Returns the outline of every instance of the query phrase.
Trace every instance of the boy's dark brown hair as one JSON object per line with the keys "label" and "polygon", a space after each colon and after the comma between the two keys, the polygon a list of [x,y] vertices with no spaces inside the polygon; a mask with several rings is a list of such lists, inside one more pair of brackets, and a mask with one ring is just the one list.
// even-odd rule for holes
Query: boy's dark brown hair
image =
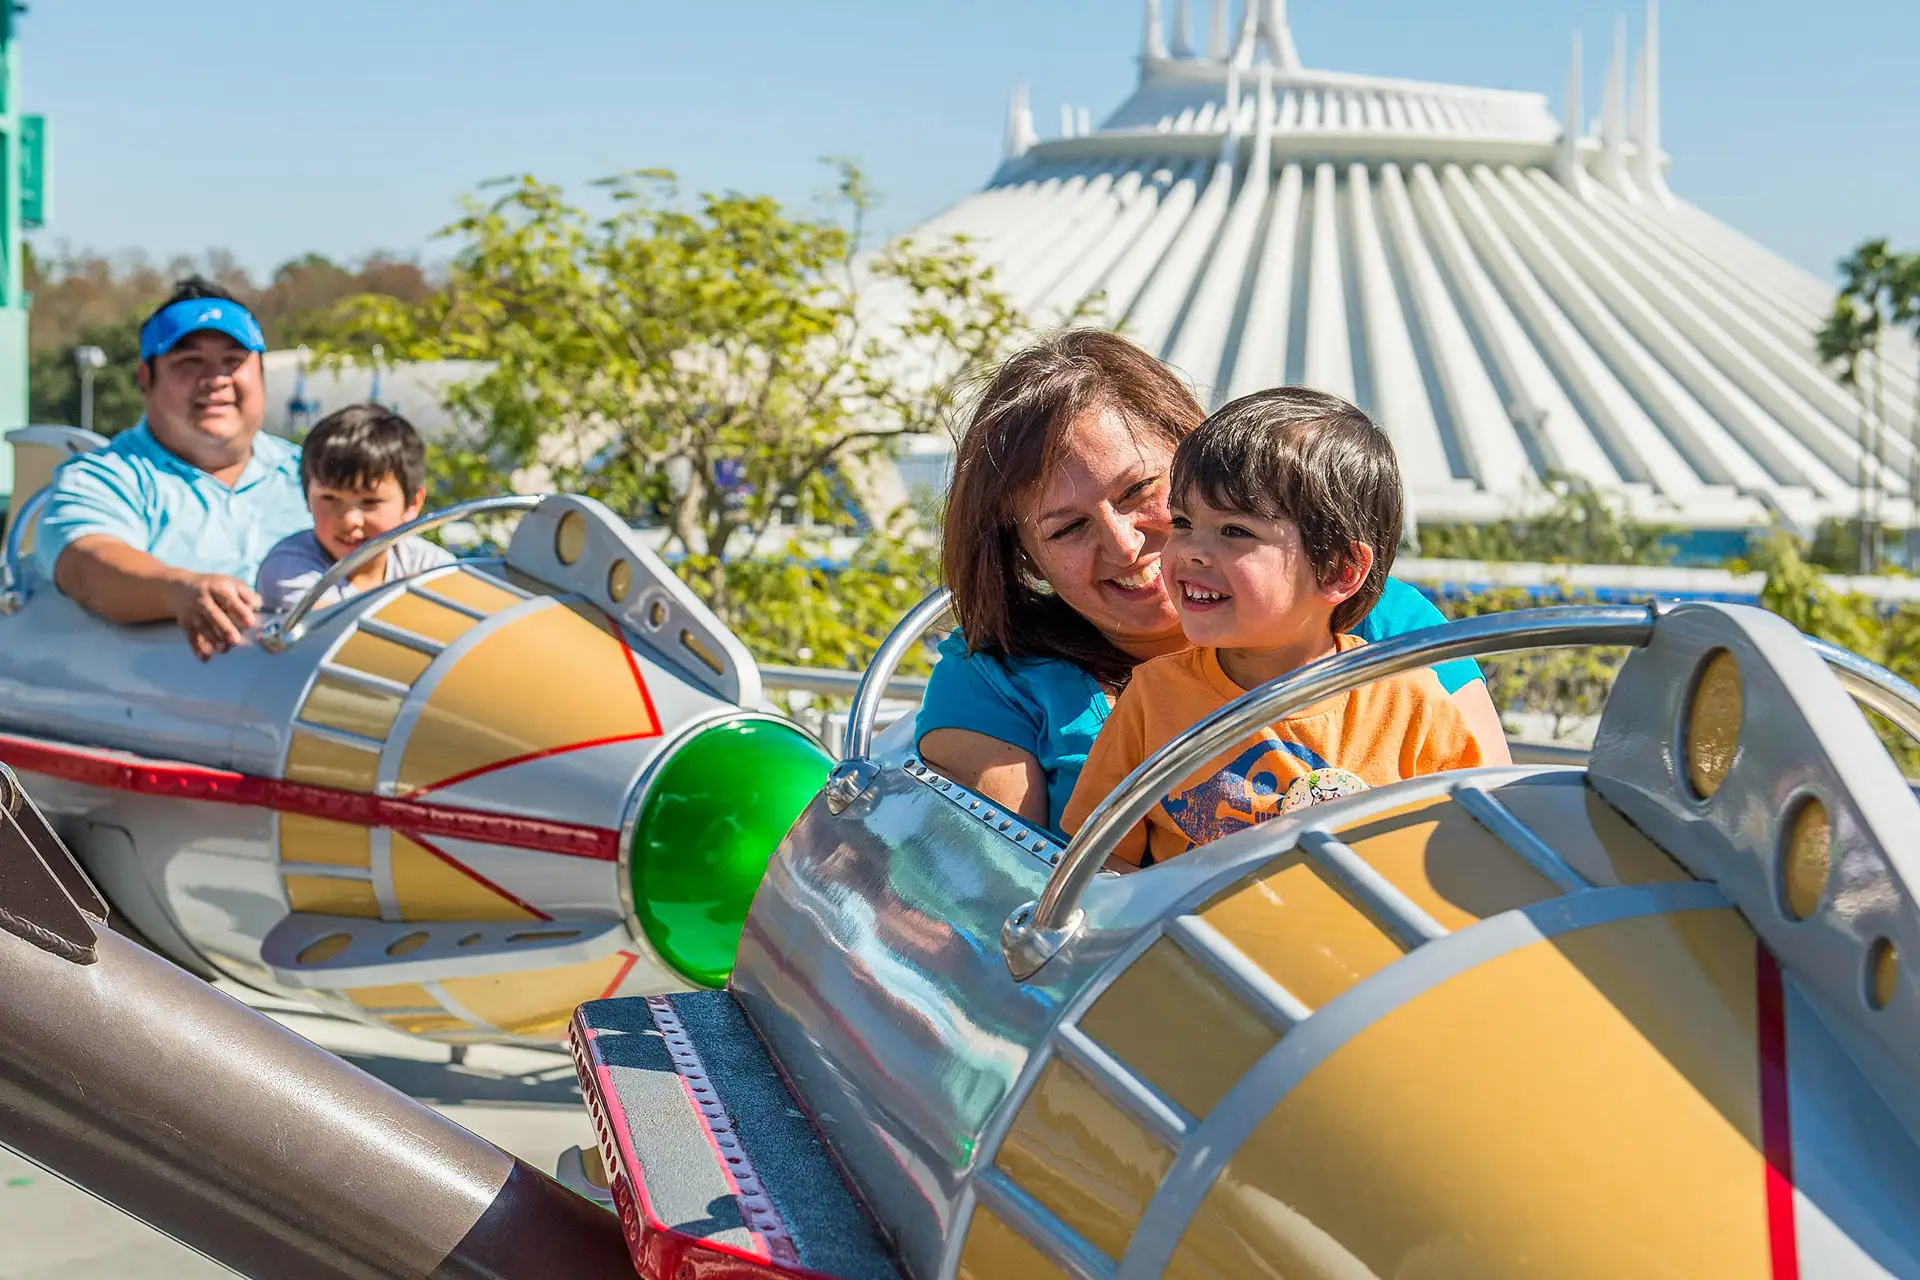
{"label": "boy's dark brown hair", "polygon": [[317,485],[336,489],[369,490],[390,476],[398,481],[409,501],[425,487],[425,445],[407,419],[378,405],[364,404],[341,409],[319,421],[302,443],[301,473],[304,490]]}
{"label": "boy's dark brown hair", "polygon": [[1330,620],[1336,634],[1348,631],[1365,617],[1381,595],[1402,534],[1404,503],[1401,478],[1390,439],[1364,412],[1342,398],[1310,389],[1287,387],[1250,394],[1221,407],[1177,447],[1169,494],[1176,508],[1196,496],[1213,508],[1296,523],[1317,581],[1328,583],[1347,565],[1354,543],[1373,549],[1373,564],[1360,590],[1336,607]]}

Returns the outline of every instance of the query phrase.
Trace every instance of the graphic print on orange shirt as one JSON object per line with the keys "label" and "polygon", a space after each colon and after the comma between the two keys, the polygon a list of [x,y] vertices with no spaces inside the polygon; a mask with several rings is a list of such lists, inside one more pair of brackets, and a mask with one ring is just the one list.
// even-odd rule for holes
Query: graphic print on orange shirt
{"label": "graphic print on orange shirt", "polygon": [[[1192,774],[1114,847],[1115,858],[1147,866],[1250,826],[1310,805],[1416,776],[1480,764],[1482,755],[1464,719],[1431,670],[1423,669],[1371,682],[1316,704],[1261,730]],[[1068,833],[1078,831],[1090,813],[1135,767],[1199,719],[1246,692],[1226,676],[1213,649],[1196,648],[1149,661],[1137,669],[1095,743],[1062,820]],[[1355,636],[1337,637],[1342,652],[1365,643]]]}
{"label": "graphic print on orange shirt", "polygon": [[[1162,807],[1193,845],[1206,844],[1240,828],[1326,800],[1369,790],[1369,784],[1348,770],[1335,767],[1308,746],[1287,740],[1263,739],[1252,744],[1204,782],[1169,796]],[[1302,775],[1294,760],[1304,763],[1309,771]]]}

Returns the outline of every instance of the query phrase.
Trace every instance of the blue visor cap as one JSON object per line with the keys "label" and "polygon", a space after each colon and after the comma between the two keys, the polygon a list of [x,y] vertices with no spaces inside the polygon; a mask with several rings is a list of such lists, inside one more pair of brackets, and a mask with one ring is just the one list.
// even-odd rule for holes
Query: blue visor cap
{"label": "blue visor cap", "polygon": [[227,335],[248,351],[263,353],[266,349],[263,333],[257,321],[245,307],[236,302],[216,298],[185,299],[165,307],[144,324],[141,330],[141,359],[145,362],[170,351],[187,335],[200,331],[213,331]]}

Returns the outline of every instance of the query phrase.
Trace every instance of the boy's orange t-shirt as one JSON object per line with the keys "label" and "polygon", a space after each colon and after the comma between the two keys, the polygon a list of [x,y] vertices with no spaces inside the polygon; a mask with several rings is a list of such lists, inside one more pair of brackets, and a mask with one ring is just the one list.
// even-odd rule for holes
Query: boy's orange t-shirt
{"label": "boy's orange t-shirt", "polygon": [[[1187,778],[1120,842],[1115,855],[1137,865],[1150,865],[1260,821],[1324,800],[1416,776],[1479,765],[1483,755],[1465,720],[1429,667],[1372,682],[1325,700],[1262,730]],[[1061,822],[1068,833],[1076,833],[1097,804],[1154,751],[1214,710],[1247,692],[1225,675],[1214,648],[1196,647],[1149,661],[1136,668],[1092,748]],[[1336,641],[1342,653],[1366,643],[1355,635],[1340,635]]]}

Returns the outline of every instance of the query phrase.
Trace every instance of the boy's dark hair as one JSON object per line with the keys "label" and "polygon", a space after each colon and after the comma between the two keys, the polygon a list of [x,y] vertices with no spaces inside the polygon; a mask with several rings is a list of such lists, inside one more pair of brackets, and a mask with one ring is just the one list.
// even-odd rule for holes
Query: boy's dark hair
{"label": "boy's dark hair", "polygon": [[365,404],[346,407],[322,419],[302,441],[301,474],[304,489],[318,484],[329,488],[362,490],[375,488],[388,476],[398,480],[409,500],[423,489],[425,481],[425,445],[405,417],[377,405]]}
{"label": "boy's dark hair", "polygon": [[1296,523],[1317,581],[1327,583],[1346,566],[1353,544],[1365,544],[1374,551],[1373,564],[1360,590],[1336,607],[1330,620],[1335,633],[1348,632],[1366,616],[1381,595],[1402,534],[1404,492],[1390,439],[1364,412],[1338,396],[1290,386],[1254,393],[1223,406],[1180,444],[1174,457],[1170,493],[1175,506],[1196,494],[1211,507]]}

